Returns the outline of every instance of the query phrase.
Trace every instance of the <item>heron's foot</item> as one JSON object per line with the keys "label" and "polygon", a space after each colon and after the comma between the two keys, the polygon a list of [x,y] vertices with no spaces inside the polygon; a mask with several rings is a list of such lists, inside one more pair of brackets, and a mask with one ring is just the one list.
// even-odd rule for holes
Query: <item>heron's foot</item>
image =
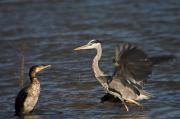
{"label": "heron's foot", "polygon": [[142,105],[138,107],[142,110],[144,110],[144,106]]}

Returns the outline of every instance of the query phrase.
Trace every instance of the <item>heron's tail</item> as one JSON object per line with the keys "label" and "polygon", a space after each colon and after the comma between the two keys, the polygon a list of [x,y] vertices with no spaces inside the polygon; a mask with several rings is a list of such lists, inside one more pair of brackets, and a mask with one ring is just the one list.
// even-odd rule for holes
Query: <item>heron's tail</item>
{"label": "heron's tail", "polygon": [[149,99],[153,97],[153,95],[152,94],[147,92],[143,90],[140,91],[140,97],[139,95],[138,100]]}
{"label": "heron's tail", "polygon": [[164,62],[169,61],[175,58],[175,56],[171,55],[161,55],[163,56],[158,56],[150,57],[151,62],[152,60],[153,65],[159,64]]}

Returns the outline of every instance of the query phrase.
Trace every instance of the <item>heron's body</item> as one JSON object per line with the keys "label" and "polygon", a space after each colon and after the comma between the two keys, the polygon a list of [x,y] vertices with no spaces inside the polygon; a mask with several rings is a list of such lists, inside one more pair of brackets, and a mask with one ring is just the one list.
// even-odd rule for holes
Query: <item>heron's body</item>
{"label": "heron's body", "polygon": [[153,65],[153,61],[142,51],[137,48],[137,47],[133,45],[128,43],[124,43],[120,45],[116,48],[115,56],[114,60],[115,68],[114,74],[111,76],[109,76],[102,71],[99,66],[99,62],[101,58],[102,52],[101,43],[97,40],[91,40],[88,44],[77,48],[74,50],[89,49],[96,49],[97,53],[93,60],[92,67],[93,70],[96,78],[100,83],[103,87],[106,93],[112,95],[120,100],[124,105],[126,109],[127,112],[128,110],[128,106],[127,108],[126,102],[132,103],[141,106],[141,104],[137,102],[140,100],[147,99],[151,97],[150,93],[147,93],[143,88],[146,80],[151,71]]}
{"label": "heron's body", "polygon": [[[125,106],[127,111],[128,111],[128,107],[126,106],[125,102],[128,102],[136,104],[139,106],[142,106],[136,101],[144,99],[148,99],[150,98],[150,94],[145,92],[144,90],[139,88],[131,83],[129,79],[127,78],[132,78],[130,79],[134,80],[133,77],[127,76],[129,77],[123,77],[123,74],[117,75],[120,72],[115,72],[115,75],[111,76],[108,76],[100,69],[99,64],[100,58],[101,60],[102,50],[100,43],[96,48],[97,50],[97,54],[93,60],[92,67],[93,70],[96,78],[104,88],[106,92],[112,95],[113,95],[121,100]],[[123,84],[123,81],[127,82]],[[140,84],[135,84],[138,85],[141,87]],[[126,47],[128,47],[127,45]]]}
{"label": "heron's body", "polygon": [[[15,103],[15,111],[16,115],[28,114],[28,113],[32,112],[38,100],[40,93],[40,83],[38,79],[36,77],[36,68],[38,68],[38,66],[33,66],[35,67],[32,67],[29,74],[30,74],[30,77],[31,83],[22,89],[21,89],[16,98]],[[49,67],[49,65],[47,66],[40,66],[42,67],[39,71],[47,67]]]}

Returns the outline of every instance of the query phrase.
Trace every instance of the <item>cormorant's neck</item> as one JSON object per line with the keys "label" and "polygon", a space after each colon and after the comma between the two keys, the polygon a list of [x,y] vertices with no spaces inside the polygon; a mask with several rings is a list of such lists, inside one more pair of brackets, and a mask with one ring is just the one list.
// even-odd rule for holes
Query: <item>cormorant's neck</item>
{"label": "cormorant's neck", "polygon": [[35,79],[36,79],[36,72],[32,71],[30,72],[29,73],[29,74],[31,82]]}
{"label": "cormorant's neck", "polygon": [[98,64],[102,54],[102,48],[100,43],[96,48],[97,52],[97,53],[94,59],[93,58],[93,62],[92,67],[95,74],[95,78],[96,77],[104,76],[104,75],[103,71],[99,68],[99,64]]}

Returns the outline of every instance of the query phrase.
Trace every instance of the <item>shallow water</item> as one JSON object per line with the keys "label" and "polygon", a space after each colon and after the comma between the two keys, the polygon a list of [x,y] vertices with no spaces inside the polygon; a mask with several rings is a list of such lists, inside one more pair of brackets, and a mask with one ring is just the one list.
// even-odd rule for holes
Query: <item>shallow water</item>
{"label": "shallow water", "polygon": [[[115,0],[71,0],[67,1],[63,0],[31,0],[1,0],[0,3],[0,68],[0,90],[0,118],[7,118],[18,119],[18,117],[13,116],[14,112],[14,100],[18,91],[20,90],[19,78],[22,53],[24,52],[25,62],[25,82],[28,82],[28,73],[29,67],[35,64],[50,64],[54,67],[39,74],[41,81],[41,95],[37,106],[33,114],[23,117],[27,119],[78,118],[82,118],[93,119],[97,118],[110,119],[120,119],[118,118],[133,119],[160,118],[180,118],[180,59],[179,61],[180,53],[180,11],[180,1],[176,0]],[[99,103],[104,93],[102,88],[94,77],[91,68],[91,61],[95,54],[95,51],[84,51],[77,53],[72,49],[86,43],[93,38],[97,38],[103,42],[103,55],[101,63],[101,67],[110,75],[113,71],[113,65],[111,65],[112,58],[114,54],[114,46],[122,41],[132,42],[144,49],[149,56],[173,54],[177,57],[175,60],[155,66],[147,84],[146,89],[154,95],[154,98],[141,102],[144,106],[144,111],[134,106],[130,106],[130,112],[126,113],[119,103]]]}

